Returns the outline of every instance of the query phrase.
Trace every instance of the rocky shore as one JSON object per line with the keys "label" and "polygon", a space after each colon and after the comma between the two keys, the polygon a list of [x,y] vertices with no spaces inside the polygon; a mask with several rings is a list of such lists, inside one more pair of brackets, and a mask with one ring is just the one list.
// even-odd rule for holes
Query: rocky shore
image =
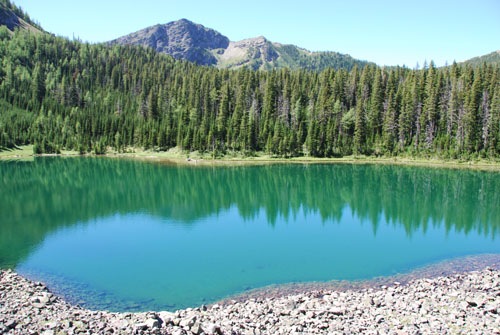
{"label": "rocky shore", "polygon": [[403,285],[396,282],[388,286],[358,290],[337,291],[331,290],[315,290],[294,295],[270,297],[182,310],[176,312],[122,313],[112,313],[104,311],[93,311],[70,305],[50,292],[43,284],[30,281],[8,270],[0,272],[0,334],[169,334],[387,334],[500,334],[500,271],[490,268],[483,270],[429,279],[418,279]]}

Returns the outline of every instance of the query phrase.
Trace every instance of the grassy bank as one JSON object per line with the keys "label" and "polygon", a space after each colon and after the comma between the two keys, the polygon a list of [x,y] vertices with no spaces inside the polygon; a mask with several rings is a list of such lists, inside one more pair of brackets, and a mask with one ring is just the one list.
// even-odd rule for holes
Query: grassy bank
{"label": "grassy bank", "polygon": [[[330,163],[363,164],[379,164],[402,165],[421,166],[432,167],[459,168],[483,170],[500,171],[500,160],[480,159],[467,161],[461,160],[447,160],[439,158],[405,157],[400,157],[349,156],[338,158],[327,158],[307,157],[307,156],[288,158],[276,157],[263,153],[257,153],[253,156],[245,156],[240,153],[235,152],[231,152],[221,157],[213,158],[211,154],[195,152],[185,152],[175,148],[168,151],[159,152],[150,150],[144,150],[136,148],[130,148],[125,152],[117,153],[109,150],[105,157],[118,157],[162,162],[175,164],[218,165],[245,165],[279,163],[302,163],[307,164]],[[0,151],[0,159],[31,159],[36,156],[56,156],[54,155],[33,155],[33,145],[27,145],[8,150]],[[63,150],[58,156],[80,156],[80,154],[76,151]],[[85,156],[94,156],[92,153]]]}
{"label": "grassy bank", "polygon": [[[20,159],[24,160],[31,159],[36,156],[41,156],[33,154],[33,145],[26,145],[24,146],[19,146],[12,149],[8,149],[0,150],[0,159]],[[76,151],[68,150],[61,150],[61,154],[55,155],[41,155],[44,156],[77,156],[80,154]]]}

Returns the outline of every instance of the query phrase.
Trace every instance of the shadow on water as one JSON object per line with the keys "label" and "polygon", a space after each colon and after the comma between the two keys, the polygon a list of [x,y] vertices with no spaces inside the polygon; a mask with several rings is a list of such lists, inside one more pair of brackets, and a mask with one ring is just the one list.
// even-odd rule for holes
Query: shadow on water
{"label": "shadow on water", "polygon": [[413,232],[426,229],[430,225],[444,225],[447,232],[454,231],[466,233],[473,231],[493,238],[498,234],[500,223],[500,173],[392,166],[336,165],[280,165],[237,167],[195,167],[173,166],[103,158],[36,158],[33,162],[14,161],[0,162],[0,212],[2,216],[0,223],[0,267],[14,267],[21,261],[51,232],[64,227],[115,214],[144,213],[176,221],[180,225],[188,227],[199,223],[198,219],[219,213],[235,206],[243,219],[254,219],[263,209],[270,225],[275,225],[278,217],[288,218],[297,215],[299,211],[319,213],[325,225],[339,223],[344,208],[349,207],[362,222],[370,222],[375,235],[382,218],[393,225],[402,225],[410,239]]}

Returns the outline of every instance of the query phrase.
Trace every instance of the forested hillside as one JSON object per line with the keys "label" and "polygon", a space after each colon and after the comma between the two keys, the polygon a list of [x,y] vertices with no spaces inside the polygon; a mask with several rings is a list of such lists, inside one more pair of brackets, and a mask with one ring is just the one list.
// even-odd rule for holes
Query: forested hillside
{"label": "forested hillside", "polygon": [[56,152],[62,148],[72,148],[84,152],[102,153],[112,148],[118,152],[132,146],[165,151],[173,147],[221,155],[229,151],[237,151],[250,155],[258,150],[285,157],[301,155],[324,157],[358,154],[377,155],[437,155],[444,158],[488,156],[498,157],[500,150],[500,75],[498,65],[434,67],[432,63],[419,70],[403,68],[381,68],[373,65],[348,71],[327,69],[319,73],[305,70],[253,71],[246,69],[228,70],[199,66],[164,55],[143,47],[91,45],[52,36],[19,31],[12,34],[4,27],[0,27],[0,146],[5,147],[33,143],[37,152]]}
{"label": "forested hillside", "polygon": [[489,64],[495,64],[500,65],[500,50],[498,50],[485,55],[472,58],[462,63],[473,66],[480,66],[484,63]]}

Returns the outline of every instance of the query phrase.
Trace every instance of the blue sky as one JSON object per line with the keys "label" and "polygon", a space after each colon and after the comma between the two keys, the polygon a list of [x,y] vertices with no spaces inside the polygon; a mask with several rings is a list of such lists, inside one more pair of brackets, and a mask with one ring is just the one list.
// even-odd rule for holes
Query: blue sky
{"label": "blue sky", "polygon": [[25,10],[47,30],[60,36],[77,37],[84,41],[97,42],[110,40],[158,23],[165,23],[184,18],[217,30],[233,41],[262,35],[272,41],[293,44],[314,51],[335,51],[349,54],[356,58],[373,61],[380,65],[404,65],[411,67],[432,59],[438,65],[464,60],[500,49],[500,0],[455,1],[443,0],[396,1],[316,0],[299,1],[291,0],[252,0],[248,1],[228,0],[141,0],[88,0],[84,1],[64,0],[12,0]]}

